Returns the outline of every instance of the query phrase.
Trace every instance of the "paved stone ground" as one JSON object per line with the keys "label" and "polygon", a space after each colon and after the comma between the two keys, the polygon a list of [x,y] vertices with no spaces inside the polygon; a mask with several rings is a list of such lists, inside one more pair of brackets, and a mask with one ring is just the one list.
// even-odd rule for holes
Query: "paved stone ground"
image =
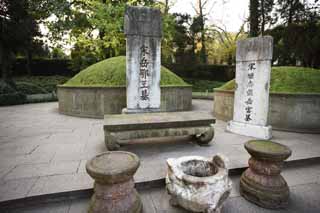
{"label": "paved stone ground", "polygon": [[[233,190],[229,198],[225,203],[221,213],[270,213],[274,212],[281,213],[316,213],[320,212],[320,163],[307,165],[296,167],[286,168],[282,174],[287,181],[290,188],[289,208],[278,211],[263,209],[247,201],[240,196],[239,191],[239,176],[232,176],[231,178],[233,182]],[[4,213],[82,213],[86,213],[90,199],[89,197],[85,198],[72,200],[66,200],[62,202],[38,205],[8,210],[4,210]],[[188,212],[180,208],[171,207],[169,203],[169,196],[166,192],[165,187],[139,190],[144,207],[144,213],[181,213]]]}
{"label": "paved stone ground", "polygon": [[[6,107],[0,107],[0,201],[15,199],[44,194],[92,188],[93,180],[85,173],[85,164],[87,160],[99,153],[105,151],[103,131],[103,121],[98,119],[79,118],[58,114],[57,109],[58,103],[51,103],[31,104]],[[243,143],[252,138],[228,133],[224,131],[226,123],[219,120],[215,126],[216,135],[210,146],[200,147],[184,137],[177,140],[170,139],[163,141],[155,140],[151,143],[146,142],[141,144],[124,146],[121,150],[127,150],[138,154],[141,159],[141,165],[135,177],[136,181],[140,182],[163,178],[166,171],[165,159],[172,157],[177,157],[185,155],[198,155],[211,156],[217,152],[222,153],[230,159],[230,168],[238,168],[246,166],[249,156],[243,148]],[[320,157],[320,134],[303,134],[273,131],[274,141],[289,145],[293,151],[293,155],[289,160],[303,159],[313,157]],[[193,100],[194,110],[212,111],[212,101],[204,100]]]}

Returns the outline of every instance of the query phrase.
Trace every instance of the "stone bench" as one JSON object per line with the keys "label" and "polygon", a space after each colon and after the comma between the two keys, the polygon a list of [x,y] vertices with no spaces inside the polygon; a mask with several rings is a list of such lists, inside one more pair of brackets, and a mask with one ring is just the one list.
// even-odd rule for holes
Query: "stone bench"
{"label": "stone bench", "polygon": [[213,125],[215,122],[215,118],[208,112],[197,112],[192,111],[188,112],[153,113],[137,114],[129,114],[109,115],[105,115],[104,119],[105,121],[104,125],[105,143],[108,150],[117,150],[121,144],[130,143],[128,140],[133,139],[152,138],[159,137],[182,136],[194,136],[199,145],[205,145],[209,143],[214,136],[214,130]]}

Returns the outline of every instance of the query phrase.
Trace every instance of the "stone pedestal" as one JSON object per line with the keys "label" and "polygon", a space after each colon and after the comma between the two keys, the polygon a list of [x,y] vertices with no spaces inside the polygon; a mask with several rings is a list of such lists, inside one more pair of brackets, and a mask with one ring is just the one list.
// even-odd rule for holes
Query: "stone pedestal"
{"label": "stone pedestal", "polygon": [[107,152],[99,155],[87,162],[86,169],[89,175],[95,180],[94,187],[94,194],[93,194],[88,212],[91,213],[138,213],[142,212],[142,204],[139,196],[134,186],[133,176],[138,168],[140,163],[139,159],[135,154],[127,152],[117,151],[115,152]]}
{"label": "stone pedestal", "polygon": [[271,126],[267,125],[268,112],[269,108],[269,89],[270,81],[271,63],[273,51],[273,38],[269,36],[262,37],[252,38],[237,42],[236,63],[236,76],[235,80],[236,82],[234,106],[233,120],[228,123],[227,130],[239,134],[264,139],[269,139],[272,137],[271,130]]}
{"label": "stone pedestal", "polygon": [[161,38],[162,34],[160,10],[144,7],[135,7],[127,6],[125,16],[124,29],[126,37],[126,67],[127,89],[127,108],[123,110],[123,113],[135,113],[156,112],[160,112],[160,80],[161,58]]}
{"label": "stone pedestal", "polygon": [[286,159],[291,155],[291,150],[286,146],[271,141],[259,140],[254,140],[252,141],[248,141],[245,145],[246,149],[252,157],[249,160],[249,167],[242,175],[240,179],[240,194],[247,200],[265,208],[275,209],[287,207],[289,194],[289,189],[287,184],[283,177],[280,175],[283,162]]}

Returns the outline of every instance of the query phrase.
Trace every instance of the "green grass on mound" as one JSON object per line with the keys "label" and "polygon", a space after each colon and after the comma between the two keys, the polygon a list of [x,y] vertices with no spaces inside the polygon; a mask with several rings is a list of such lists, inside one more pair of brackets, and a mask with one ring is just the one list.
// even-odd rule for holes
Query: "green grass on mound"
{"label": "green grass on mound", "polygon": [[[112,86],[126,86],[126,60],[125,56],[119,56],[117,57],[110,58],[97,63],[90,66],[80,72],[67,82],[63,86],[107,86],[105,87]],[[170,71],[166,68],[162,66],[161,69],[161,79],[160,84],[163,86],[183,86],[188,85],[179,77]]]}
{"label": "green grass on mound", "polygon": [[[270,92],[289,93],[320,93],[320,70],[316,69],[300,67],[272,67]],[[218,89],[229,90],[234,90],[235,86],[235,80],[231,80]]]}

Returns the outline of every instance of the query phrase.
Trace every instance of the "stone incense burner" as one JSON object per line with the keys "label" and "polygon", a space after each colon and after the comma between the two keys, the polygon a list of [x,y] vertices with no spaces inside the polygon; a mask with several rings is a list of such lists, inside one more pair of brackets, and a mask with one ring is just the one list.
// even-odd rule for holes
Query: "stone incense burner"
{"label": "stone incense burner", "polygon": [[226,166],[227,159],[220,155],[216,155],[212,159],[199,156],[187,156],[175,159],[171,158],[167,160],[168,172],[166,179],[166,183],[168,192],[171,196],[170,205],[178,205],[190,211],[197,212],[208,212],[206,213],[220,212],[223,203],[229,195],[232,188],[232,183],[228,176],[228,170]]}

